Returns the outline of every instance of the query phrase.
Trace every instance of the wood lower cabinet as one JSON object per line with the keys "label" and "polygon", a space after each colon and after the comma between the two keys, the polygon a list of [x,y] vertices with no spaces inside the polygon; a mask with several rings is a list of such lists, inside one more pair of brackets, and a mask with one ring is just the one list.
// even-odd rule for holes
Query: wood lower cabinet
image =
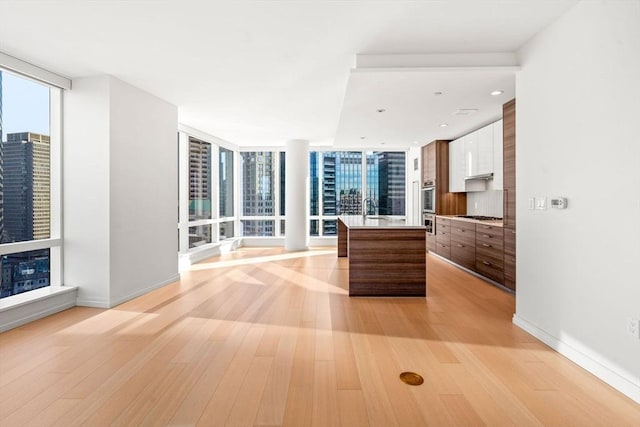
{"label": "wood lower cabinet", "polygon": [[510,289],[515,291],[516,287],[516,230],[514,229],[504,228],[504,285]]}
{"label": "wood lower cabinet", "polygon": [[451,220],[444,218],[436,217],[436,244],[435,253],[445,258],[450,259],[451,255]]}
{"label": "wood lower cabinet", "polygon": [[466,268],[473,270],[475,269],[476,247],[476,235],[475,224],[469,222],[452,220],[450,225],[451,241],[451,255],[450,259],[457,264]]}
{"label": "wood lower cabinet", "polygon": [[504,284],[504,232],[503,228],[484,224],[476,224],[476,258],[475,269],[481,274],[501,284]]}

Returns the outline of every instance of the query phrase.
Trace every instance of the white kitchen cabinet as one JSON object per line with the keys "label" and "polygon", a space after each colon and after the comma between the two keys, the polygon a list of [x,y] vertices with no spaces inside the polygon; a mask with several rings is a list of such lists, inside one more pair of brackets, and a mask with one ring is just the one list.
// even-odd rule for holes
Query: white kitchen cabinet
{"label": "white kitchen cabinet", "polygon": [[486,180],[466,180],[465,177],[468,171],[467,166],[467,149],[474,146],[477,147],[477,141],[472,138],[467,144],[467,136],[460,138],[449,143],[449,192],[461,192],[486,191]]}
{"label": "white kitchen cabinet", "polygon": [[476,175],[484,175],[494,173],[494,126],[491,124],[478,130],[477,159]]}
{"label": "white kitchen cabinet", "polygon": [[463,137],[465,142],[464,146],[466,167],[465,170],[465,176],[470,177],[489,174],[493,172],[494,153],[493,148],[493,125],[488,125],[469,134]]}
{"label": "white kitchen cabinet", "polygon": [[464,137],[462,137],[449,143],[449,192],[465,192],[465,153]]}
{"label": "white kitchen cabinet", "polygon": [[493,190],[503,190],[503,120],[499,120],[493,124],[493,179],[491,183]]}

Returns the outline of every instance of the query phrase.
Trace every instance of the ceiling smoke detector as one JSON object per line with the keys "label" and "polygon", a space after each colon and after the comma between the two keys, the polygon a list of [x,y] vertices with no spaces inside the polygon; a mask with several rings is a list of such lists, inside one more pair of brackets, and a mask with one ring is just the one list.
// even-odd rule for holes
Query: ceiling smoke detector
{"label": "ceiling smoke detector", "polygon": [[380,108],[382,109],[380,109],[375,110],[379,113],[383,113],[387,110]]}
{"label": "ceiling smoke detector", "polygon": [[504,93],[502,90],[496,90],[489,93],[493,96],[498,96]]}

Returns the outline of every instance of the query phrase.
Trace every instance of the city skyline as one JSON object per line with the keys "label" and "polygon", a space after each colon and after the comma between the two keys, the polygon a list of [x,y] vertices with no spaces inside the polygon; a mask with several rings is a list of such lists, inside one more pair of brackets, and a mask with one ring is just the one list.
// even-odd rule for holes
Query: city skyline
{"label": "city skyline", "polygon": [[[41,84],[0,71],[0,243],[45,239],[50,237],[50,184],[49,89]],[[3,255],[0,259],[0,298],[6,297],[50,285],[50,249],[43,249]]]}

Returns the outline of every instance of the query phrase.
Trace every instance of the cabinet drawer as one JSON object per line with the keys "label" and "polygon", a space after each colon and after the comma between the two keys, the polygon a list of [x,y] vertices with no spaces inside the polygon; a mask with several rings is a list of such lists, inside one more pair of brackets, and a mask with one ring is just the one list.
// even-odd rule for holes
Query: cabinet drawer
{"label": "cabinet drawer", "polygon": [[449,227],[451,223],[451,220],[448,218],[444,218],[436,216],[436,222],[437,226],[445,226]]}
{"label": "cabinet drawer", "polygon": [[457,264],[466,268],[473,270],[475,269],[476,254],[475,253],[475,247],[458,244],[452,242],[451,247],[451,260]]}
{"label": "cabinet drawer", "polygon": [[476,258],[476,271],[480,274],[493,280],[501,284],[505,283],[504,282],[504,274],[502,268],[497,268],[489,261]]}
{"label": "cabinet drawer", "polygon": [[437,254],[448,259],[450,259],[451,255],[451,248],[449,243],[443,242],[439,240],[439,241],[436,242],[436,246],[435,250],[436,254]]}
{"label": "cabinet drawer", "polygon": [[452,233],[456,233],[457,232],[467,234],[471,233],[475,233],[476,228],[476,224],[472,222],[452,220],[450,224]]}
{"label": "cabinet drawer", "polygon": [[436,231],[436,235],[439,236],[447,236],[448,239],[450,236],[450,228],[448,227],[442,227],[438,226]]}
{"label": "cabinet drawer", "polygon": [[462,244],[466,246],[474,247],[474,249],[476,245],[475,232],[472,234],[458,234],[454,232],[452,232],[451,237],[451,242],[453,247],[455,241],[455,243],[457,243]]}
{"label": "cabinet drawer", "polygon": [[476,230],[477,234],[486,234],[496,236],[503,237],[503,227],[494,226],[480,223],[476,224]]}
{"label": "cabinet drawer", "polygon": [[492,249],[480,248],[476,248],[476,259],[478,260],[485,261],[494,266],[498,268],[503,269],[504,263],[503,252]]}
{"label": "cabinet drawer", "polygon": [[501,252],[503,251],[504,245],[502,237],[481,232],[476,233],[476,246],[479,250],[481,248],[497,250]]}
{"label": "cabinet drawer", "polygon": [[515,257],[516,251],[516,237],[515,230],[505,229],[504,232],[504,248],[505,254],[509,254]]}

